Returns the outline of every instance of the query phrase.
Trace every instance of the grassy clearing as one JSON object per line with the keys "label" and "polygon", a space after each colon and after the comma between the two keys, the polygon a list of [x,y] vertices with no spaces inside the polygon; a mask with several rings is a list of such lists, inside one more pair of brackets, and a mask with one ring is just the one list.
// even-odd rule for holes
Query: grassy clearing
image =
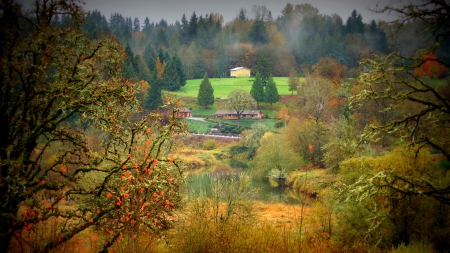
{"label": "grassy clearing", "polygon": [[[252,127],[252,125],[258,122],[264,123],[269,129],[270,131],[277,132],[278,130],[275,126],[276,119],[263,119],[259,120],[255,119],[241,119],[240,121],[240,125],[241,127],[250,128]],[[238,121],[236,120],[223,120],[222,122],[225,124],[236,126],[238,125]],[[215,122],[219,122],[221,120],[219,119],[210,119]]]}
{"label": "grassy clearing", "polygon": [[188,130],[191,132],[202,133],[202,134],[210,132],[211,128],[213,128],[216,124],[214,123],[196,120],[190,119],[185,119],[188,125]]}
{"label": "grassy clearing", "polygon": [[[214,89],[214,96],[217,98],[226,98],[231,91],[237,89],[241,89],[250,92],[253,83],[254,77],[246,77],[244,78],[213,78],[209,79]],[[171,93],[175,94],[180,97],[197,97],[200,84],[202,81],[202,79],[194,79],[192,80],[188,80],[186,85],[179,90]],[[274,80],[277,86],[280,95],[288,95],[292,93],[288,89],[288,77],[274,77]]]}

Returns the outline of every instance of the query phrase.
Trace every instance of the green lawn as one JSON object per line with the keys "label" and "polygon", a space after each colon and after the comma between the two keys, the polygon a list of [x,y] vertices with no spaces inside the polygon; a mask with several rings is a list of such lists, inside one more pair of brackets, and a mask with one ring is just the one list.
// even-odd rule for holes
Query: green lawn
{"label": "green lawn", "polygon": [[[241,89],[250,92],[253,83],[254,77],[246,77],[244,78],[213,78],[209,79],[214,89],[214,96],[217,98],[226,98],[231,91],[237,89]],[[186,86],[182,87],[180,91],[170,92],[180,97],[197,97],[200,84],[202,81],[202,79],[195,79],[193,80],[188,80]],[[288,77],[273,77],[276,84],[280,95],[288,95],[292,93],[288,89]]]}
{"label": "green lawn", "polygon": [[212,128],[217,125],[214,123],[202,121],[190,119],[185,119],[188,125],[188,130],[191,132],[201,133],[202,134],[210,132],[211,128]]}
{"label": "green lawn", "polygon": [[[197,132],[202,134],[210,132],[211,128],[215,127],[216,125],[220,120],[221,119],[209,119],[214,122],[209,122],[190,119],[185,119],[188,125],[188,130],[192,132]],[[269,129],[271,131],[278,132],[276,131],[280,130],[275,127],[275,121],[277,120],[271,119],[260,119],[262,120],[254,119],[241,119],[240,123],[240,127],[251,128],[254,123],[260,122],[264,123]],[[236,120],[224,120],[222,121],[224,124],[235,125],[235,127],[238,123],[238,121]]]}

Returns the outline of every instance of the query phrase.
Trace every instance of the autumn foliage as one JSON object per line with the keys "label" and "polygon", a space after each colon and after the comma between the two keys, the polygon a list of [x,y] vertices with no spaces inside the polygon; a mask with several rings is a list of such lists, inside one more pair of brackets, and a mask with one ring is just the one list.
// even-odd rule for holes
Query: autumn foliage
{"label": "autumn foliage", "polygon": [[443,76],[445,72],[445,67],[441,64],[440,64],[435,55],[431,52],[421,57],[420,63],[418,65],[414,70],[414,74],[417,76],[426,76],[434,78],[437,78]]}
{"label": "autumn foliage", "polygon": [[336,60],[330,57],[323,57],[319,59],[319,62],[312,67],[313,70],[313,74],[316,74],[322,77],[326,78],[332,82],[334,89],[340,88],[339,87],[341,78],[345,78],[347,75],[347,66],[343,65]]}

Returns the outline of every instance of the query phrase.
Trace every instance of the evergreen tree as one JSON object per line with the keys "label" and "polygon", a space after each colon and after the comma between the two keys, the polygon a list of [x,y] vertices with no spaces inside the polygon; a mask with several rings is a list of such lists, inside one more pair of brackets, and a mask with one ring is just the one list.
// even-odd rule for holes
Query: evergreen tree
{"label": "evergreen tree", "polygon": [[165,29],[168,27],[167,21],[162,18],[158,24],[158,26],[159,26]]}
{"label": "evergreen tree", "polygon": [[154,50],[151,45],[152,44],[148,44],[144,50],[143,55],[143,57],[147,65],[150,70],[151,71],[155,70],[156,56],[156,54]]}
{"label": "evergreen tree", "polygon": [[133,25],[133,31],[135,32],[139,32],[140,30],[140,22],[138,18],[136,17],[135,17]]}
{"label": "evergreen tree", "polygon": [[133,67],[134,65],[134,54],[129,44],[130,43],[127,43],[125,49],[125,51],[127,58],[125,61],[125,63],[126,65],[131,64]]}
{"label": "evergreen tree", "polygon": [[92,39],[99,39],[101,34],[110,34],[110,31],[108,23],[106,19],[103,15],[101,15],[100,11],[94,10],[86,16],[86,23],[84,26],[91,38]]}
{"label": "evergreen tree", "polygon": [[180,47],[180,43],[178,37],[176,33],[174,33],[170,39],[169,44],[168,50],[171,50],[169,51],[174,52],[178,51],[179,47]]}
{"label": "evergreen tree", "polygon": [[187,76],[183,66],[182,63],[181,59],[179,58],[177,54],[175,54],[172,58],[176,65],[177,73],[178,73],[180,86],[185,86],[187,82]]}
{"label": "evergreen tree", "polygon": [[299,82],[300,84],[297,71],[293,68],[290,70],[289,81],[288,79],[289,91],[291,91],[292,93],[293,96],[293,92],[299,90],[298,89],[299,85]]}
{"label": "evergreen tree", "polygon": [[133,80],[137,80],[138,78],[138,76],[135,69],[134,56],[133,52],[129,44],[127,43],[125,47],[125,51],[127,58],[124,62],[124,67],[123,72],[122,74],[124,78],[129,78]]}
{"label": "evergreen tree", "polygon": [[143,24],[143,29],[141,30],[145,31],[145,30],[150,28],[150,22],[148,17],[146,17]]}
{"label": "evergreen tree", "polygon": [[264,22],[261,20],[256,20],[252,26],[248,35],[250,41],[257,45],[262,44],[266,44],[268,41],[269,43],[269,38]]}
{"label": "evergreen tree", "polygon": [[162,91],[163,80],[158,78],[157,79],[156,72],[155,70],[152,77],[152,81],[149,85],[149,87],[147,91],[147,95],[145,99],[144,106],[144,107],[147,111],[156,110],[157,110],[158,106],[162,103],[162,96],[161,89]]}
{"label": "evergreen tree", "polygon": [[215,76],[218,77],[225,77],[227,76],[229,63],[228,57],[226,53],[223,41],[223,39],[219,39],[218,45],[216,51],[217,51],[216,64]]}
{"label": "evergreen tree", "polygon": [[172,91],[179,90],[181,86],[180,85],[180,78],[176,67],[176,63],[174,59],[173,59],[169,61],[164,70],[164,88],[167,90]]}
{"label": "evergreen tree", "polygon": [[155,45],[157,48],[160,47],[167,47],[168,43],[166,34],[164,30],[165,29],[161,27],[158,32],[155,41]]}
{"label": "evergreen tree", "polygon": [[208,107],[208,105],[213,105],[214,103],[214,90],[210,82],[206,73],[205,73],[201,84],[200,84],[198,96],[198,101],[199,105],[204,105],[206,110]]}
{"label": "evergreen tree", "polygon": [[134,70],[134,66],[133,68],[132,64],[129,64],[123,69],[122,76],[127,79],[131,79],[135,81],[137,80],[137,75],[135,71]]}
{"label": "evergreen tree", "polygon": [[125,23],[126,27],[129,31],[133,31],[133,23],[131,17],[126,17],[125,19]]}
{"label": "evergreen tree", "polygon": [[272,74],[271,68],[271,64],[268,61],[263,54],[257,60],[256,72],[260,74],[262,81],[264,87],[267,84],[268,80],[268,79]]}
{"label": "evergreen tree", "polygon": [[273,22],[273,19],[271,11],[269,9],[268,15],[266,21],[269,22]]}
{"label": "evergreen tree", "polygon": [[252,85],[250,93],[253,97],[255,99],[257,108],[259,108],[259,102],[264,102],[265,100],[265,95],[264,88],[261,76],[258,72],[255,77],[255,79]]}
{"label": "evergreen tree", "polygon": [[365,40],[366,44],[376,51],[384,53],[389,53],[389,48],[387,39],[386,34],[383,30],[383,29],[379,28],[375,21],[376,20],[372,20],[369,27],[368,31],[366,31],[365,36]]}
{"label": "evergreen tree", "polygon": [[141,55],[137,54],[136,53],[135,61],[137,72],[136,70],[137,77],[141,80],[145,80],[143,81],[150,82],[151,80],[151,73],[145,61]]}
{"label": "evergreen tree", "polygon": [[183,14],[181,21],[180,39],[181,44],[189,44],[189,26],[188,22],[184,13]]}
{"label": "evergreen tree", "polygon": [[351,15],[347,20],[345,28],[346,34],[361,33],[361,35],[364,31],[364,25],[362,21],[362,16],[355,11],[357,10],[353,10]]}
{"label": "evergreen tree", "polygon": [[170,60],[170,56],[169,56],[168,52],[161,48],[158,51],[158,56],[161,62],[161,63],[165,64],[166,63]]}
{"label": "evergreen tree", "polygon": [[272,76],[271,75],[268,79],[268,81],[265,90],[265,102],[270,103],[270,107],[272,110],[272,104],[278,102],[279,100],[279,94],[275,83]]}
{"label": "evergreen tree", "polygon": [[198,19],[194,11],[190,18],[188,26],[188,31],[189,39],[194,39],[196,37],[197,33],[197,25]]}
{"label": "evergreen tree", "polygon": [[247,20],[246,13],[245,9],[243,8],[241,8],[238,16],[238,21],[243,21]]}

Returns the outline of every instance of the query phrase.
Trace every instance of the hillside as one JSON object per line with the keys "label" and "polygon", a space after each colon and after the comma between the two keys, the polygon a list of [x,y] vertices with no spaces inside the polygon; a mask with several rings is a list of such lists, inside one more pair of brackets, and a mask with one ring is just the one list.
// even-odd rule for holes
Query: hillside
{"label": "hillside", "polygon": [[[217,98],[226,98],[231,91],[237,89],[241,89],[250,92],[253,83],[254,77],[244,77],[242,78],[211,78],[209,79],[214,89],[214,96]],[[197,97],[198,92],[200,84],[202,81],[202,79],[193,79],[187,81],[187,84],[178,91],[170,92],[180,97]],[[288,77],[274,77],[274,80],[277,86],[278,92],[281,95],[290,95],[291,93],[288,89]]]}

